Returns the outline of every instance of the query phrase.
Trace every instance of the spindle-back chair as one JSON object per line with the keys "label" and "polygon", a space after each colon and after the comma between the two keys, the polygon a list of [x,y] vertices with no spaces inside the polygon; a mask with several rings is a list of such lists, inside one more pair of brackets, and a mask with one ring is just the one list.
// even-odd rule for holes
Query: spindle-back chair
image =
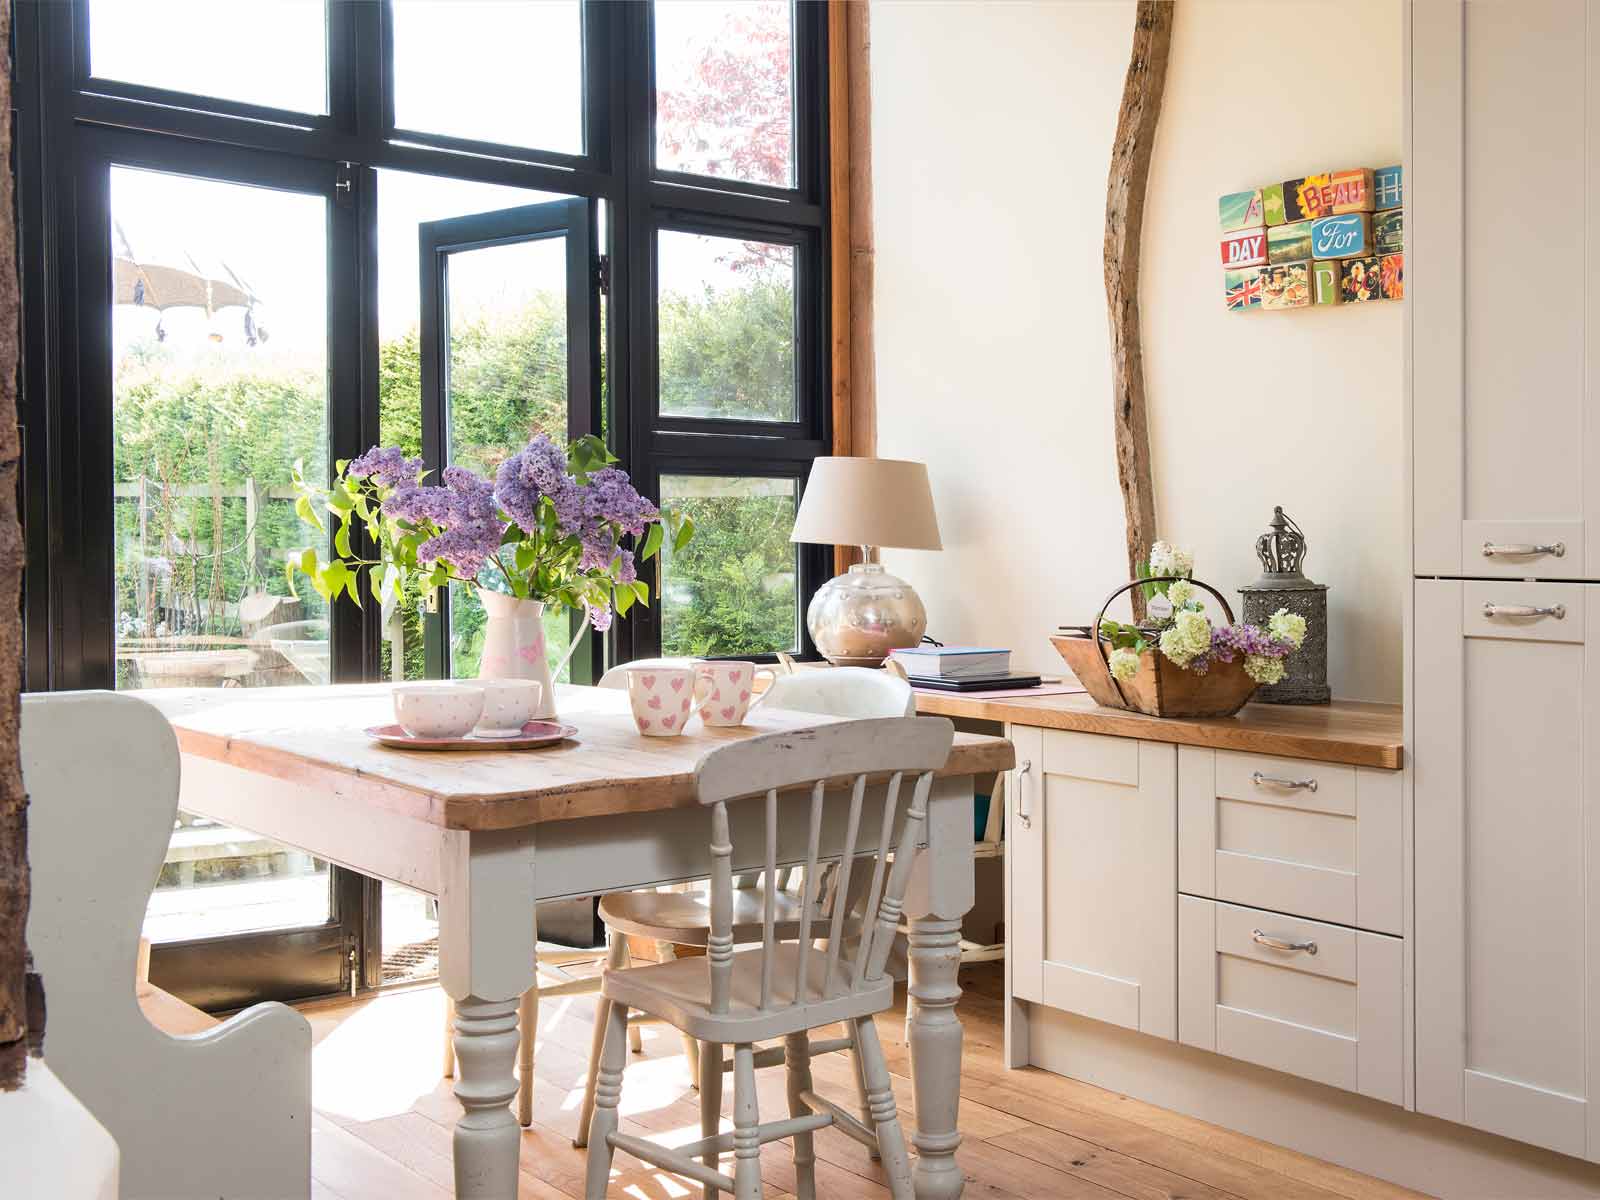
{"label": "spindle-back chair", "polygon": [[[885,971],[924,823],[934,771],[947,759],[954,729],[944,718],[912,717],[842,723],[754,738],[715,750],[696,771],[699,800],[711,810],[710,930],[706,956],[605,973],[602,988],[606,1025],[590,1132],[586,1197],[604,1198],[615,1148],[703,1184],[708,1200],[722,1189],[743,1200],[760,1197],[759,1147],[766,1141],[793,1138],[798,1196],[815,1197],[813,1131],[832,1124],[881,1154],[894,1200],[912,1197],[909,1160],[872,1015],[892,1006],[894,983]],[[703,1139],[674,1150],[616,1131],[630,1008],[655,1015],[701,1041]],[[759,946],[736,952],[734,912],[735,874],[729,803],[764,798],[763,921]],[[816,1094],[810,1075],[811,1054],[842,1047],[809,1040],[809,1030],[846,1022],[867,1094],[864,1120]],[[776,927],[781,807],[797,803],[804,793],[809,799],[799,930],[786,939]],[[790,1114],[787,1120],[760,1124],[756,1095],[754,1042],[784,1037]],[[823,816],[829,786],[850,789],[842,845],[837,856],[821,855]],[[849,952],[843,934],[852,873],[870,870],[860,935]],[[717,1133],[723,1045],[734,1046],[734,1131]],[[886,777],[880,818],[864,813],[869,782]],[[832,865],[838,877],[824,913],[819,892],[820,868]],[[730,1149],[736,1157],[732,1177],[718,1170],[719,1156]],[[910,796],[897,838],[894,827],[908,779]],[[827,925],[826,947],[814,945],[814,924]]]}

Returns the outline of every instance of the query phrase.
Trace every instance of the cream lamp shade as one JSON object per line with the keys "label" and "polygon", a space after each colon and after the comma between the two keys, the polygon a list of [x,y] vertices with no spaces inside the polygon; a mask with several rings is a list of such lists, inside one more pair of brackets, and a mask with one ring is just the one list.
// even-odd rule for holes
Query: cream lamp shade
{"label": "cream lamp shade", "polygon": [[815,459],[790,539],[795,542],[932,550],[942,547],[926,466],[914,461],[859,457],[822,457]]}

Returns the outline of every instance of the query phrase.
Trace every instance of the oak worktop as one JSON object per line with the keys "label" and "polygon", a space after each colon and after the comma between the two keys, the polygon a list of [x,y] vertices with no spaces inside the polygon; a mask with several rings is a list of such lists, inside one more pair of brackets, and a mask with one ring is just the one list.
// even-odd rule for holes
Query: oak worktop
{"label": "oak worktop", "polygon": [[1328,705],[1305,706],[1250,703],[1234,718],[1160,718],[1099,706],[1086,694],[985,698],[918,690],[917,709],[923,713],[1091,733],[1397,770],[1403,763],[1402,708],[1396,705],[1337,700]]}

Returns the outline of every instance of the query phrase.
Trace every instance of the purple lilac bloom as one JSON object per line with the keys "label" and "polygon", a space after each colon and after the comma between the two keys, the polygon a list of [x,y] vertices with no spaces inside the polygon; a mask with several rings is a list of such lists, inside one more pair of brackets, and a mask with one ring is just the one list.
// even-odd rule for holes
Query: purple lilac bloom
{"label": "purple lilac bloom", "polygon": [[423,460],[419,458],[407,459],[399,447],[384,447],[374,446],[350,462],[346,474],[353,478],[374,478],[381,486],[392,488],[414,485],[423,467]]}
{"label": "purple lilac bloom", "polygon": [[591,627],[598,633],[603,633],[607,631],[612,623],[613,615],[609,605],[593,605],[586,602],[585,605]]}
{"label": "purple lilac bloom", "polygon": [[623,584],[631,584],[637,580],[637,569],[634,555],[632,551],[624,548],[618,550],[616,562],[618,563],[617,580]]}
{"label": "purple lilac bloom", "polygon": [[616,525],[634,536],[642,535],[646,525],[659,517],[659,510],[633,487],[626,472],[616,467],[604,467],[589,474],[588,481],[591,494],[587,507],[591,515]]}
{"label": "purple lilac bloom", "polygon": [[1213,660],[1232,663],[1237,655],[1281,658],[1291,653],[1294,648],[1291,643],[1274,638],[1266,631],[1258,626],[1240,623],[1227,627],[1220,627],[1213,630],[1210,654]]}
{"label": "purple lilac bloom", "polygon": [[465,468],[453,466],[443,471],[443,486],[407,486],[389,498],[383,506],[385,515],[418,523],[429,522],[440,531],[418,546],[418,559],[423,562],[445,561],[463,578],[475,578],[486,559],[498,549],[505,526],[499,518],[492,485]]}

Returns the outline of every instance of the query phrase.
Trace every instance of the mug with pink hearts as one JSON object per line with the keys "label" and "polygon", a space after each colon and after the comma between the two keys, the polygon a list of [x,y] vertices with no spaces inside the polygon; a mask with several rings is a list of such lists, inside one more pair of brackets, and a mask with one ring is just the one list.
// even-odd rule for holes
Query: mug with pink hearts
{"label": "mug with pink hearts", "polygon": [[694,667],[702,683],[709,681],[710,685],[703,698],[697,698],[699,715],[707,726],[737,726],[743,724],[749,713],[765,700],[770,691],[753,698],[753,683],[760,674],[767,674],[769,686],[777,674],[770,669],[743,661],[716,660],[701,662]]}
{"label": "mug with pink hearts", "polygon": [[692,709],[698,704],[701,692],[710,690],[707,682],[697,681],[695,669],[691,667],[654,666],[627,670],[628,690],[633,715],[640,733],[648,736],[669,737],[680,734],[690,718]]}

